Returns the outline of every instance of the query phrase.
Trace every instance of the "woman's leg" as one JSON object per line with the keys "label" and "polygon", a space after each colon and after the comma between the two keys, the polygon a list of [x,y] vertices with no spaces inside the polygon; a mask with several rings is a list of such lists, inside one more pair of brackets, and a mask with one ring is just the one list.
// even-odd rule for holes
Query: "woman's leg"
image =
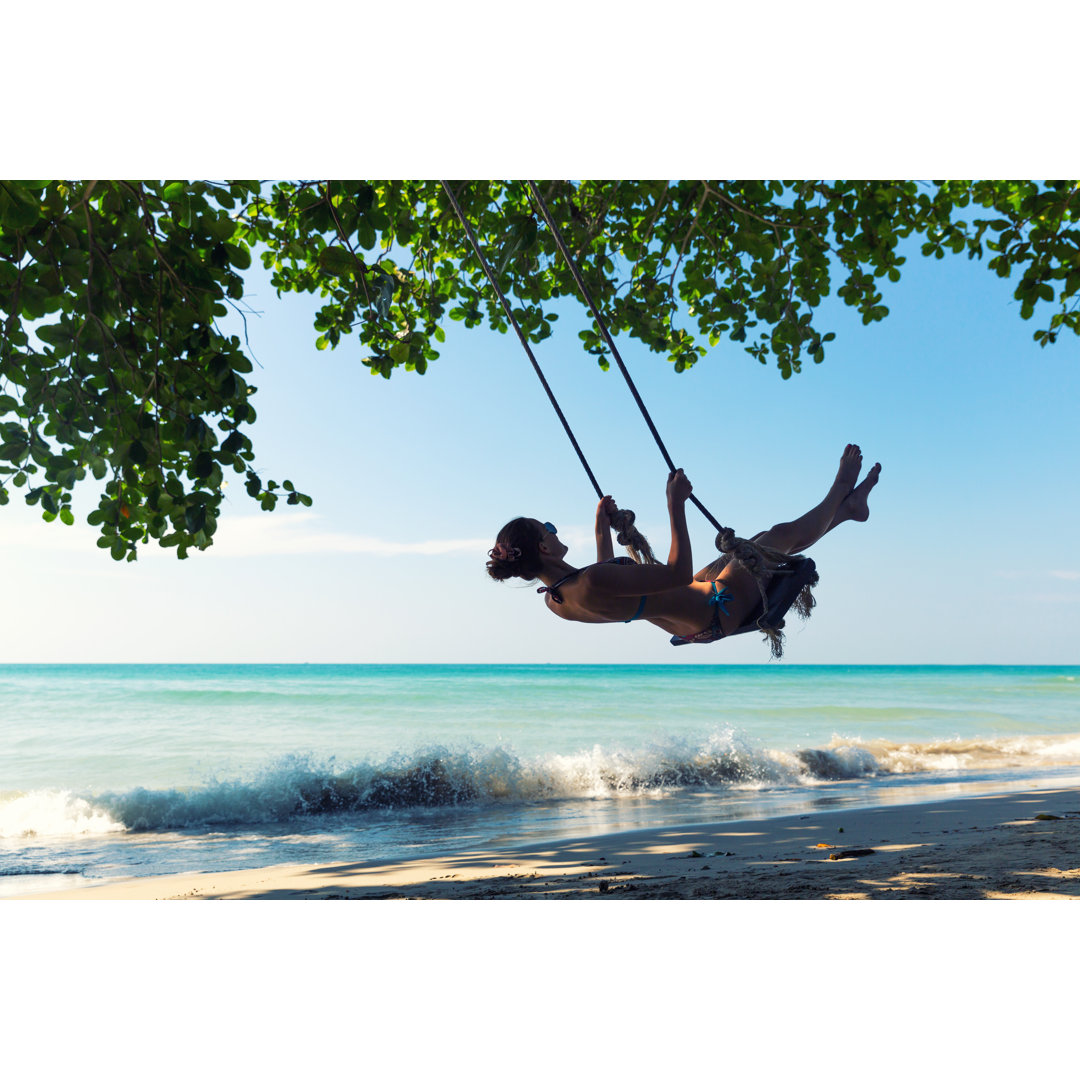
{"label": "woman's leg", "polygon": [[[878,481],[881,469],[880,463],[876,463],[868,472],[863,481],[856,486],[842,502],[833,520],[825,531],[826,533],[845,521],[865,522],[869,516],[868,497],[869,493]],[[789,554],[797,554],[806,548],[801,547],[790,550]]]}
{"label": "woman's leg", "polygon": [[756,543],[790,554],[801,552],[812,545],[835,526],[846,520],[865,520],[869,515],[867,495],[878,479],[881,465],[875,465],[861,485],[855,486],[862,464],[861,450],[857,445],[849,444],[844,450],[836,478],[822,502],[794,521],[779,524],[753,538]]}
{"label": "woman's leg", "polygon": [[[802,552],[843,521],[866,521],[870,515],[867,500],[870,491],[878,482],[881,466],[875,463],[862,482],[853,487],[861,466],[861,452],[858,446],[849,444],[845,449],[836,478],[825,499],[810,511],[794,521],[779,524],[750,538],[753,542],[790,554]],[[711,581],[717,577],[719,570],[715,560],[695,575],[696,582]]]}

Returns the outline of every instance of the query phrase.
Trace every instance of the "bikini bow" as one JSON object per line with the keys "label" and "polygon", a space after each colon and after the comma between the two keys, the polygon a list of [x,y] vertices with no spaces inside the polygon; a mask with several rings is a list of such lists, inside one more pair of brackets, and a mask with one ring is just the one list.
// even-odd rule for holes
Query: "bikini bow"
{"label": "bikini bow", "polygon": [[726,603],[732,598],[732,595],[726,587],[721,587],[720,591],[716,591],[714,583],[714,590],[709,598],[708,603],[719,607],[721,612],[725,615],[730,614]]}

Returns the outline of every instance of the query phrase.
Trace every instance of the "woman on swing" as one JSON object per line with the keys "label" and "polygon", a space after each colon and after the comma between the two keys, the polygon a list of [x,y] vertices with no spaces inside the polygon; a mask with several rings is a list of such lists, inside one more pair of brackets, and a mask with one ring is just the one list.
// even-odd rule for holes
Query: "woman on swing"
{"label": "woman on swing", "polygon": [[[666,563],[638,564],[626,557],[612,558],[611,517],[617,509],[610,495],[600,500],[596,516],[597,563],[578,568],[565,561],[568,549],[559,539],[554,525],[531,518],[516,518],[501,529],[494,548],[489,551],[488,573],[497,582],[513,577],[542,581],[547,607],[561,618],[585,623],[617,623],[645,619],[687,644],[712,642],[737,630],[761,600],[758,586],[749,570],[731,561],[717,575],[711,565],[694,575],[684,507],[693,487],[680,469],[670,475],[666,487],[672,541]],[[874,464],[861,483],[857,483],[862,463],[861,448],[850,443],[844,450],[835,480],[822,502],[795,521],[783,523],[752,537],[752,542],[793,556],[807,548],[844,521],[865,521],[869,518],[868,497],[880,474],[880,464]]]}

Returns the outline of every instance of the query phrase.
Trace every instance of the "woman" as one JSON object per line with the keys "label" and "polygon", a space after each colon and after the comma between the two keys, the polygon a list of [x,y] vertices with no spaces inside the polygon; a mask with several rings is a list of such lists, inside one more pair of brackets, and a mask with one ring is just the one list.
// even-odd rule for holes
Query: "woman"
{"label": "woman", "polygon": [[[613,558],[610,520],[617,507],[609,495],[599,501],[596,518],[597,562],[578,569],[565,560],[569,549],[559,539],[554,525],[531,518],[515,518],[500,531],[495,547],[489,551],[488,574],[497,581],[515,577],[542,580],[547,607],[560,618],[587,623],[618,623],[644,619],[686,642],[711,642],[736,630],[759,603],[760,593],[752,574],[737,563],[729,563],[714,578],[708,566],[694,575],[684,507],[693,487],[680,469],[669,476],[666,489],[671,529],[671,545],[666,563],[638,564],[627,558]],[[799,519],[777,525],[751,538],[755,543],[790,555],[802,552],[843,521],[864,521],[869,518],[868,495],[879,479],[881,464],[875,464],[861,483],[856,484],[863,460],[859,446],[850,443],[844,450],[836,478],[823,501]]]}

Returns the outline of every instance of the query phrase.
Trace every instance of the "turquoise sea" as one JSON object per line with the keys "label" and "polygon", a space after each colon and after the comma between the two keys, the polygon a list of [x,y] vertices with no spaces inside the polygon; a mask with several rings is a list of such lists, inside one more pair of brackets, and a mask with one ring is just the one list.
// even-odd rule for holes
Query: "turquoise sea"
{"label": "turquoise sea", "polygon": [[776,666],[591,665],[0,665],[0,895],[92,884],[105,878],[307,862],[413,857],[509,843],[720,819],[752,818],[1076,781],[1080,774],[1080,667]]}

